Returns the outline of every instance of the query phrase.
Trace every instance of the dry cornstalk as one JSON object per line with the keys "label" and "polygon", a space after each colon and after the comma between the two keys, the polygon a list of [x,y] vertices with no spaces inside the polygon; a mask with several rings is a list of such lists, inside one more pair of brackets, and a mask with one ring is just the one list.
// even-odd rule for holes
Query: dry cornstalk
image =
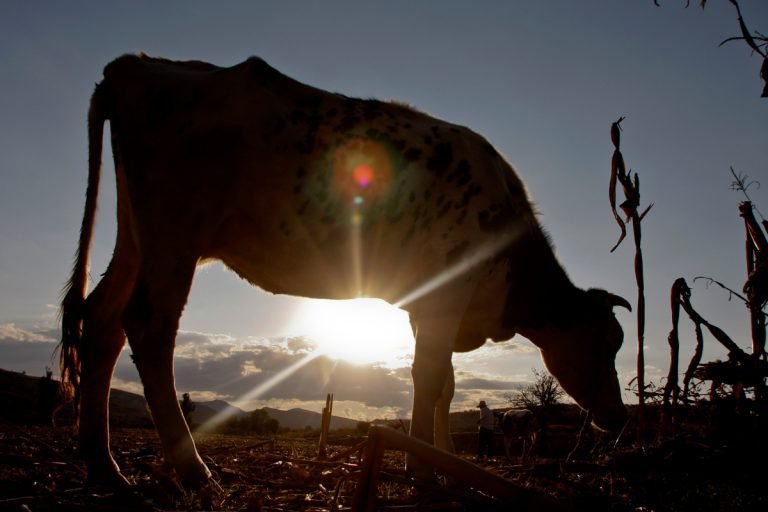
{"label": "dry cornstalk", "polygon": [[327,449],[328,433],[332,414],[333,400],[333,393],[328,393],[326,399],[326,406],[323,408],[321,418],[321,429],[318,450],[318,459],[322,460],[326,458],[327,454]]}
{"label": "dry cornstalk", "polygon": [[703,355],[703,334],[700,323],[694,322],[695,326],[696,342],[696,348],[684,375],[683,382],[682,400],[686,403],[688,403],[690,394],[690,383],[700,362]]}
{"label": "dry cornstalk", "polygon": [[[638,417],[638,432],[642,434],[644,427],[645,382],[644,367],[644,341],[645,319],[645,306],[643,260],[641,245],[641,221],[654,204],[650,204],[641,214],[637,212],[640,204],[639,178],[636,172],[633,177],[626,169],[623,156],[620,150],[620,124],[625,118],[621,117],[611,125],[611,139],[615,149],[612,157],[611,172],[609,187],[609,199],[614,216],[621,229],[621,234],[619,240],[611,250],[612,253],[620,244],[626,236],[626,223],[631,219],[635,245],[635,252],[634,269],[638,291],[637,314],[637,332],[638,336],[637,351]],[[621,184],[625,195],[625,201],[618,206],[625,215],[626,221],[619,216],[616,207],[616,186],[617,182]]]}
{"label": "dry cornstalk", "polygon": [[702,325],[706,327],[715,339],[725,347],[729,353],[729,357],[737,361],[745,362],[749,360],[750,356],[743,351],[723,330],[704,319],[693,307],[690,301],[691,296],[690,290],[683,278],[679,278],[675,284],[679,286],[679,293],[678,297],[679,303],[684,309],[695,326],[696,333],[697,345],[693,356],[684,375],[682,399],[687,402],[690,389],[690,382],[694,375],[700,363],[703,352],[703,342]]}
{"label": "dry cornstalk", "polygon": [[[750,47],[752,51],[758,54],[763,60],[760,72],[761,79],[765,82],[761,97],[768,97],[768,55],[764,49],[768,46],[768,38],[756,31],[752,34],[747,27],[737,0],[728,0],[736,9],[739,26],[741,35],[727,38],[721,42],[719,46],[723,46],[726,43],[738,40],[743,40]],[[707,0],[699,0],[702,9],[704,8]],[[654,5],[659,6],[658,0],[653,0]],[[686,0],[686,8],[690,4],[690,0]]]}
{"label": "dry cornstalk", "polygon": [[747,266],[748,279],[744,287],[744,291],[747,297],[747,304],[750,311],[752,334],[752,354],[756,357],[761,357],[765,355],[766,333],[765,317],[762,312],[762,308],[768,299],[768,242],[763,231],[754,216],[752,202],[746,201],[739,205],[740,216],[744,219],[747,236],[746,242]]}
{"label": "dry cornstalk", "polygon": [[722,329],[710,323],[698,314],[693,308],[689,297],[680,302],[683,308],[695,324],[705,326],[709,330],[713,337],[727,349],[729,353],[729,357],[743,361],[747,360],[750,356],[743,351]]}
{"label": "dry cornstalk", "polygon": [[668,341],[670,348],[670,365],[663,393],[662,410],[662,431],[666,431],[674,422],[675,410],[679,396],[680,388],[678,384],[679,362],[679,323],[681,298],[685,296],[690,296],[690,290],[683,278],[678,278],[674,283],[671,289],[670,296],[670,303],[672,319],[672,329],[668,336]]}
{"label": "dry cornstalk", "polygon": [[765,84],[762,92],[761,97],[768,97],[768,55],[761,47],[768,47],[768,38],[756,32],[754,36],[748,29],[742,15],[740,7],[737,0],[728,0],[736,8],[741,34],[741,36],[728,38],[719,44],[721,45],[733,40],[744,40],[747,45],[755,52],[763,58],[763,62],[760,71],[760,75]]}
{"label": "dry cornstalk", "polygon": [[342,451],[336,453],[329,457],[329,461],[335,461],[348,458],[355,453],[361,454],[366,446],[368,441],[363,441]]}
{"label": "dry cornstalk", "polygon": [[387,427],[373,426],[369,431],[369,441],[364,458],[352,509],[356,511],[375,511],[376,495],[384,448],[404,451],[414,456],[422,463],[432,467],[438,472],[449,478],[496,498],[500,503],[516,510],[535,510],[539,511],[568,509],[567,504],[545,495],[538,494],[496,474],[486,471],[480,467],[456,456],[396,430]]}
{"label": "dry cornstalk", "polygon": [[328,468],[339,467],[344,467],[351,470],[358,469],[358,464],[346,462],[339,460],[315,460],[307,458],[286,456],[280,454],[268,453],[262,457],[267,460],[278,461],[289,463]]}

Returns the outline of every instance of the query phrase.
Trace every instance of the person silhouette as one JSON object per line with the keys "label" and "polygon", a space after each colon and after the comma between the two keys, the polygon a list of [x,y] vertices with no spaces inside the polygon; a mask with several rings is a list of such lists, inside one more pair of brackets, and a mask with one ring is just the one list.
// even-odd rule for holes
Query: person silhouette
{"label": "person silhouette", "polygon": [[187,426],[191,428],[191,413],[195,410],[196,406],[194,402],[191,399],[189,393],[184,393],[181,405],[182,412],[185,420],[187,424]]}
{"label": "person silhouette", "polygon": [[495,422],[495,418],[493,413],[487,406],[485,401],[481,400],[476,407],[480,408],[480,416],[477,422],[479,427],[478,434],[478,459],[483,459],[486,455],[490,460],[494,455],[494,448],[495,440],[494,436]]}

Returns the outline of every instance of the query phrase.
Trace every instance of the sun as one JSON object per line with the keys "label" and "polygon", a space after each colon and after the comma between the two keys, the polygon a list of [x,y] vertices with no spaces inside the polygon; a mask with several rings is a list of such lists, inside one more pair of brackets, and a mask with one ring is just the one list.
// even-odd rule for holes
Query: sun
{"label": "sun", "polygon": [[402,366],[404,358],[413,352],[414,341],[407,313],[379,299],[363,298],[343,301],[307,299],[305,304],[295,313],[293,331],[304,337],[316,346],[316,350],[329,357],[355,364],[369,364],[376,363],[388,366]]}

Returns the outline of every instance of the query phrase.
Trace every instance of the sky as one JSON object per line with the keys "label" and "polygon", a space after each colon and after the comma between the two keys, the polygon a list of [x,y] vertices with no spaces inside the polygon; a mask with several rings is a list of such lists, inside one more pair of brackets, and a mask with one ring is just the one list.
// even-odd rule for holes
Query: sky
{"label": "sky", "polygon": [[[627,166],[640,175],[641,205],[655,204],[642,224],[646,287],[646,379],[660,384],[668,369],[669,289],[676,278],[684,277],[693,288],[692,303],[702,316],[725,330],[743,348],[751,346],[746,307],[722,290],[692,279],[706,274],[739,291],[745,282],[744,227],[736,209],[743,196],[731,190],[730,167],[758,182],[748,190],[757,207],[767,213],[768,99],[760,99],[759,59],[740,41],[717,47],[727,37],[738,35],[737,15],[727,0],[710,0],[704,10],[679,0],[612,2],[594,0],[361,2],[345,1],[186,1],[113,3],[6,0],[0,6],[0,330],[0,368],[42,375],[59,337],[57,315],[60,290],[68,278],[82,216],[87,172],[86,112],[90,95],[106,64],[122,54],[140,52],[176,60],[197,59],[228,67],[256,54],[287,75],[311,85],[350,96],[404,101],[443,120],[464,125],[485,136],[513,165],[526,184],[562,264],[576,286],[604,288],[637,304],[631,235],[614,253],[609,253],[620,233],[609,208],[610,124],[623,115],[622,150]],[[321,410],[327,392],[335,393],[336,413],[360,419],[409,415],[412,397],[409,365],[413,346],[404,312],[391,308],[370,319],[370,308],[271,295],[250,286],[215,262],[198,270],[178,336],[175,369],[178,392],[190,392],[194,400],[221,398],[249,409],[264,406]],[[507,396],[533,379],[532,369],[542,368],[537,349],[522,337],[454,356],[458,383],[452,410],[469,410],[482,398],[493,408],[508,406]],[[115,238],[114,176],[106,143],[90,288],[107,266]],[[626,337],[616,363],[623,388],[635,375],[637,331],[635,314],[618,312]],[[135,392],[142,389],[126,348],[117,366],[113,385]],[[768,2],[742,0],[742,10],[749,27],[768,32]],[[368,362],[328,343],[329,338],[368,342]],[[695,342],[691,323],[682,318],[681,367],[685,369]],[[703,361],[725,357],[723,350],[707,336]]]}

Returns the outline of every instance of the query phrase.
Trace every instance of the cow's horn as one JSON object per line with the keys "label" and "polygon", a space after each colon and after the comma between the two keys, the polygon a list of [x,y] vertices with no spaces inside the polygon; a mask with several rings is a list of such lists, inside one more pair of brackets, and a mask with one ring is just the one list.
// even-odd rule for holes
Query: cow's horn
{"label": "cow's horn", "polygon": [[623,307],[632,312],[631,304],[627,300],[620,296],[614,294],[608,293],[607,298],[606,296],[606,301],[609,306],[614,307],[618,306]]}

